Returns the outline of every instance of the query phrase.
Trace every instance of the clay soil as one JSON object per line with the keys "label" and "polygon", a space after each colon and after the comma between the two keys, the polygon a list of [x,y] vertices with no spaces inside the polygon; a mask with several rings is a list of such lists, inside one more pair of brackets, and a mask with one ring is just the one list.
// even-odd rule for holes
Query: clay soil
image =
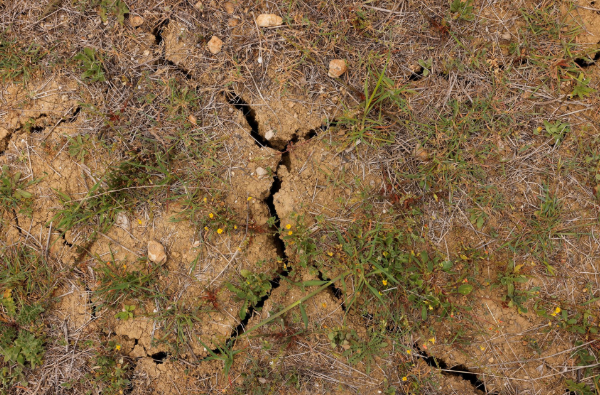
{"label": "clay soil", "polygon": [[[0,394],[600,394],[598,359],[599,292],[600,132],[598,128],[600,10],[594,1],[407,1],[343,2],[68,0],[0,2]],[[328,65],[337,58],[348,66],[339,77],[332,76]],[[272,26],[258,26],[261,13],[282,17]],[[165,255],[156,260],[147,247],[156,241]],[[222,47],[214,50],[212,37],[222,40]],[[18,343],[28,336],[40,345]]]}

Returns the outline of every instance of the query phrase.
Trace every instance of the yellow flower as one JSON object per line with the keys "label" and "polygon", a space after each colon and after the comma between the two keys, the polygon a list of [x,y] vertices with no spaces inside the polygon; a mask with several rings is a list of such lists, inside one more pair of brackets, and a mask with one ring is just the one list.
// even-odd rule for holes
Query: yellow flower
{"label": "yellow flower", "polygon": [[333,252],[327,252],[327,253],[330,257],[333,256]]}
{"label": "yellow flower", "polygon": [[378,295],[383,295],[381,291],[377,292],[380,294]]}
{"label": "yellow flower", "polygon": [[385,257],[389,254],[388,253],[384,251],[383,254],[384,258]]}
{"label": "yellow flower", "polygon": [[249,197],[248,196],[247,201],[249,201],[253,198],[251,197]]}
{"label": "yellow flower", "polygon": [[120,345],[116,345],[115,349],[118,350],[122,349],[121,348],[121,346]]}
{"label": "yellow flower", "polygon": [[406,353],[410,355],[411,354],[411,350],[409,348],[408,350],[407,348]]}
{"label": "yellow flower", "polygon": [[205,196],[203,200],[206,204],[207,201],[207,199]]}
{"label": "yellow flower", "polygon": [[286,227],[286,229],[289,229],[287,230],[291,229],[291,224],[287,224]]}
{"label": "yellow flower", "polygon": [[433,307],[430,305],[428,306],[429,310],[433,310]]}
{"label": "yellow flower", "polygon": [[220,227],[217,231],[218,234],[221,234],[223,231]]}
{"label": "yellow flower", "polygon": [[322,307],[325,308],[327,307],[327,304],[326,303],[322,303]]}
{"label": "yellow flower", "polygon": [[123,268],[126,269],[126,265],[123,265]]}
{"label": "yellow flower", "polygon": [[550,315],[555,316],[561,312],[562,311],[560,307],[556,307],[554,311],[554,312]]}
{"label": "yellow flower", "polygon": [[211,213],[210,212],[209,216],[211,219],[215,216]]}
{"label": "yellow flower", "polygon": [[294,232],[290,231],[289,230],[288,235],[292,235],[293,233]]}
{"label": "yellow flower", "polygon": [[538,127],[537,130],[539,132],[543,131],[542,130],[542,127]]}
{"label": "yellow flower", "polygon": [[430,343],[435,344],[435,338],[430,338],[429,341]]}
{"label": "yellow flower", "polygon": [[234,229],[238,230],[237,229],[237,225],[234,225]]}
{"label": "yellow flower", "polygon": [[388,282],[388,281],[384,279],[385,280],[382,280],[383,285],[386,286],[387,286]]}
{"label": "yellow flower", "polygon": [[402,381],[407,381],[407,377],[405,376],[406,377],[402,377]]}
{"label": "yellow flower", "polygon": [[141,225],[142,223],[141,219],[138,219],[138,224]]}
{"label": "yellow flower", "polygon": [[208,232],[209,228],[205,226],[204,228],[206,232],[207,230]]}
{"label": "yellow flower", "polygon": [[485,349],[485,347],[481,345],[479,346],[481,347],[479,347],[481,351],[484,351]]}

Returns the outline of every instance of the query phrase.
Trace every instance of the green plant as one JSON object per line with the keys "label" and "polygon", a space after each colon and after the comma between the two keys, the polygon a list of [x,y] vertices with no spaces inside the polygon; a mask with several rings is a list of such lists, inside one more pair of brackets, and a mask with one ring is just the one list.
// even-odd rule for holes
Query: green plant
{"label": "green plant", "polygon": [[430,58],[426,60],[421,59],[417,61],[419,62],[418,63],[422,68],[422,75],[423,77],[427,77],[430,74],[432,66],[433,60],[434,59]]}
{"label": "green plant", "polygon": [[572,92],[570,94],[571,97],[577,96],[581,100],[588,96],[596,90],[589,87],[590,81],[591,83],[591,78],[585,78],[583,73],[579,73],[578,77],[573,81],[575,81],[575,85]]}
{"label": "green plant", "polygon": [[8,388],[18,383],[23,385],[27,385],[24,375],[25,369],[33,369],[42,364],[45,351],[43,344],[43,340],[32,333],[23,329],[18,329],[4,324],[0,324],[0,353],[3,357],[4,365],[0,371],[0,394],[4,388]]}
{"label": "green plant", "polygon": [[116,15],[118,23],[123,24],[124,20],[124,16],[129,13],[129,9],[126,4],[126,3],[120,0],[102,0],[99,5],[99,14],[103,22],[107,22],[108,18],[106,15],[110,13]]}
{"label": "green plant", "polygon": [[[546,133],[551,137],[555,139],[555,144],[559,144],[570,131],[570,125],[567,123],[563,123],[559,121],[552,123],[544,120],[544,124]],[[539,128],[533,133],[538,135],[542,128]]]}
{"label": "green plant", "polygon": [[227,380],[229,377],[229,372],[233,364],[235,356],[244,350],[234,350],[230,345],[226,344],[221,346],[216,346],[219,352],[218,354],[212,350],[199,338],[197,339],[210,354],[210,356],[206,357],[205,360],[219,360],[223,362],[223,373]]}
{"label": "green plant", "polygon": [[85,47],[86,48],[74,57],[74,59],[80,61],[82,67],[84,71],[80,78],[85,80],[89,79],[92,82],[103,82],[106,80],[103,68],[103,61],[100,55],[96,53],[94,49]]}
{"label": "green plant", "polygon": [[[372,335],[369,341],[365,342],[361,340],[351,340],[351,344],[350,348],[344,351],[343,355],[349,357],[350,364],[354,365],[362,361],[365,363],[366,369],[366,373],[369,374],[373,360],[373,357],[382,353],[383,349],[387,348],[388,344],[380,334],[377,333]],[[358,338],[355,332],[353,332],[353,338]]]}
{"label": "green plant", "polygon": [[87,379],[91,381],[102,390],[102,394],[115,395],[122,394],[125,389],[130,385],[130,380],[132,365],[123,358],[120,354],[116,352],[119,348],[113,340],[107,343],[103,343],[103,347],[97,352],[92,363],[94,370],[88,374]]}
{"label": "green plant", "polygon": [[507,296],[509,300],[508,305],[509,307],[516,306],[519,313],[527,313],[528,309],[524,307],[524,303],[535,295],[539,291],[539,287],[534,287],[528,290],[521,290],[516,288],[516,284],[520,283],[524,283],[528,281],[527,277],[519,272],[524,265],[517,265],[515,266],[513,261],[507,268],[506,273],[498,273],[498,282],[507,287]]}
{"label": "green plant", "polygon": [[88,152],[90,144],[90,135],[78,135],[74,137],[66,136],[69,144],[68,151],[70,156],[74,158],[83,163],[86,156],[89,152]]}
{"label": "green plant", "polygon": [[132,319],[134,316],[135,305],[124,305],[124,307],[122,311],[115,314],[115,318],[122,320],[125,320]]}
{"label": "green plant", "polygon": [[[393,140],[393,136],[385,126],[386,121],[384,117],[389,116],[390,112],[408,114],[408,107],[404,95],[414,92],[406,87],[397,88],[395,82],[390,78],[386,76],[387,64],[377,75],[370,70],[368,76],[365,80],[363,90],[363,100],[360,105],[360,109],[358,113],[347,111],[345,115],[339,118],[340,126],[345,126],[349,128],[348,134],[352,143],[356,143],[359,141],[368,141],[379,144],[390,144]],[[384,110],[384,107],[391,107],[391,111]]]}
{"label": "green plant", "polygon": [[16,40],[11,41],[6,38],[4,34],[0,32],[0,77],[3,81],[24,82],[30,79],[35,72],[39,69],[39,63],[46,53],[42,51],[38,45],[34,43],[29,44],[27,47],[23,46]]}
{"label": "green plant", "polygon": [[0,175],[0,212],[4,213],[6,212],[11,213],[18,209],[19,209],[19,213],[31,215],[32,194],[26,191],[25,189],[39,182],[41,180],[22,181],[20,171],[10,176],[9,170],[7,165],[3,165]]}
{"label": "green plant", "polygon": [[240,273],[242,277],[242,281],[235,285],[229,282],[225,286],[236,295],[238,299],[244,302],[240,308],[239,315],[242,320],[244,320],[246,316],[249,307],[255,306],[261,298],[267,295],[271,289],[271,284],[267,277],[264,273],[255,274],[243,269]]}
{"label": "green plant", "polygon": [[[96,266],[95,271],[100,275],[99,284],[94,292],[106,305],[112,305],[121,298],[125,299],[138,298],[141,300],[153,299],[159,296],[158,291],[152,288],[156,280],[156,271],[160,269],[157,266],[151,269],[146,273],[139,271],[127,271],[125,267],[119,263],[109,261],[105,262],[101,262]],[[127,313],[132,313],[133,309]]]}
{"label": "green plant", "polygon": [[464,1],[460,0],[453,0],[450,4],[450,12],[452,15],[452,19],[456,19],[468,21],[472,21],[474,19],[473,8],[473,0],[468,0]]}

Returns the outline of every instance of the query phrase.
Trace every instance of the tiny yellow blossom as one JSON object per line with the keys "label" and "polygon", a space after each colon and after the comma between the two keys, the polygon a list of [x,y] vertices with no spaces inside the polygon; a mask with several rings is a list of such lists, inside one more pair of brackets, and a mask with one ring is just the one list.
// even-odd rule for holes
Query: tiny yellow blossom
{"label": "tiny yellow blossom", "polygon": [[205,196],[203,200],[206,204],[207,201],[207,199]]}
{"label": "tiny yellow blossom", "polygon": [[410,355],[411,354],[411,350],[409,348],[408,350],[407,348],[406,353]]}
{"label": "tiny yellow blossom", "polygon": [[237,225],[234,225],[234,229],[238,230],[237,229]]}
{"label": "tiny yellow blossom", "polygon": [[126,265],[123,265],[123,268],[126,269]]}
{"label": "tiny yellow blossom", "polygon": [[220,227],[217,231],[218,234],[221,234],[223,231]]}
{"label": "tiny yellow blossom", "polygon": [[141,219],[138,219],[138,224],[141,225],[142,223]]}
{"label": "tiny yellow blossom", "polygon": [[333,252],[327,252],[327,253],[330,257],[333,256]]}
{"label": "tiny yellow blossom", "polygon": [[249,201],[253,198],[251,197],[249,197],[248,196],[247,201]]}
{"label": "tiny yellow blossom", "polygon": [[212,219],[214,216],[212,213],[209,213],[209,217]]}
{"label": "tiny yellow blossom", "polygon": [[290,231],[289,230],[288,235],[292,235],[293,233],[294,232]]}
{"label": "tiny yellow blossom", "polygon": [[327,307],[327,304],[326,303],[322,303],[322,307],[325,308]]}
{"label": "tiny yellow blossom", "polygon": [[205,226],[204,228],[206,232],[207,230],[208,232],[209,228]]}
{"label": "tiny yellow blossom", "polygon": [[385,257],[389,254],[388,253],[384,251],[383,254],[384,258]]}
{"label": "tiny yellow blossom", "polygon": [[118,350],[122,349],[121,348],[121,346],[120,345],[116,345],[115,349]]}
{"label": "tiny yellow blossom", "polygon": [[538,127],[537,130],[539,132],[543,131],[542,130],[542,127]]}
{"label": "tiny yellow blossom", "polygon": [[379,291],[379,295],[383,295],[381,291]]}
{"label": "tiny yellow blossom", "polygon": [[428,306],[429,310],[433,310],[433,307],[430,305]]}
{"label": "tiny yellow blossom", "polygon": [[286,227],[286,229],[289,229],[287,230],[291,229],[291,224],[287,224]]}
{"label": "tiny yellow blossom", "polygon": [[435,344],[435,338],[430,338],[429,341],[430,343]]}
{"label": "tiny yellow blossom", "polygon": [[402,381],[407,381],[407,377],[405,376],[406,377],[402,377]]}
{"label": "tiny yellow blossom", "polygon": [[485,349],[485,347],[481,345],[479,346],[481,347],[479,347],[481,351],[484,351]]}
{"label": "tiny yellow blossom", "polygon": [[388,281],[384,279],[385,280],[382,280],[383,285],[386,286],[388,285]]}

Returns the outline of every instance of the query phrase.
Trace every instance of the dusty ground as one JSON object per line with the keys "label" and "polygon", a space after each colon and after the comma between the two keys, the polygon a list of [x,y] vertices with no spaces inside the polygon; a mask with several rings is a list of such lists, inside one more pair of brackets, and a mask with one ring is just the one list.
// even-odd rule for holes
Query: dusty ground
{"label": "dusty ground", "polygon": [[[598,214],[600,207],[600,135],[598,128],[600,10],[594,1],[316,2],[265,2],[73,0],[33,2],[0,1],[0,393],[17,394],[141,394],[222,393],[245,394],[599,394]],[[332,77],[328,62],[341,59],[348,68],[339,78]],[[164,248],[165,258],[155,259],[147,246],[155,242]],[[273,26],[260,26],[260,14],[275,14]]]}

